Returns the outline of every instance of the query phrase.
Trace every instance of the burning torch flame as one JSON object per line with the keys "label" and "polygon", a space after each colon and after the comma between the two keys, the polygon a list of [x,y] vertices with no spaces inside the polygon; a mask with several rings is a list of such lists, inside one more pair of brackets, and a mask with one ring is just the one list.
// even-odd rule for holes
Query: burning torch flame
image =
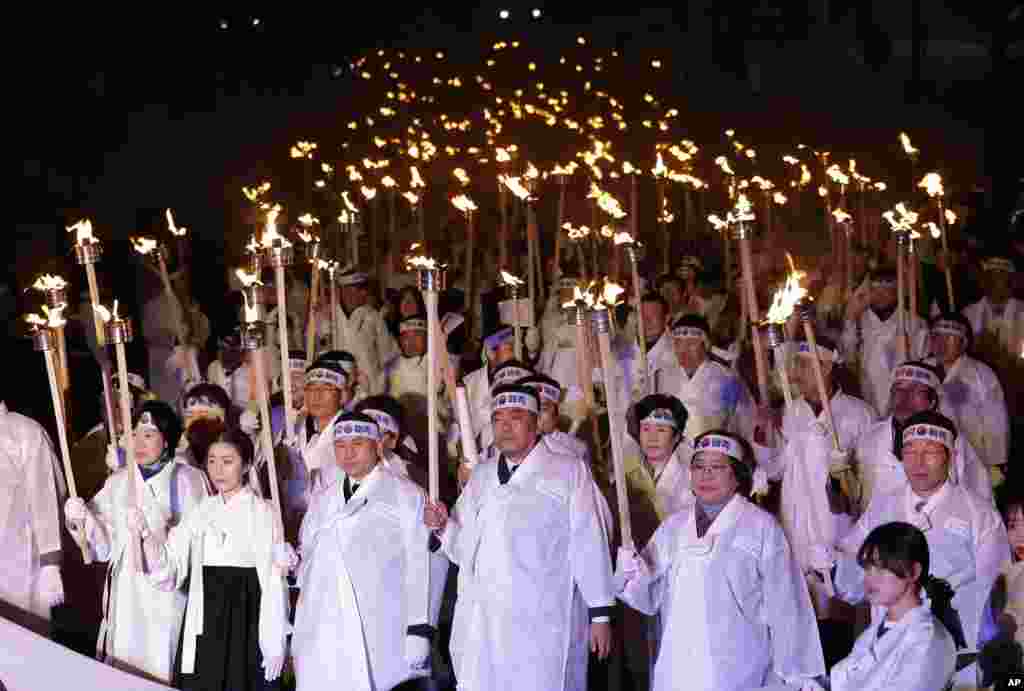
{"label": "burning torch flame", "polygon": [[852,216],[841,208],[836,208],[832,213],[836,223],[841,224],[846,223],[852,220]]}
{"label": "burning torch flame", "polygon": [[903,149],[908,156],[913,157],[917,155],[920,151],[912,146],[909,136],[905,132],[900,132],[899,136]]}
{"label": "burning torch flame", "polygon": [[245,187],[242,188],[243,193],[250,202],[257,202],[257,200],[269,191],[271,187],[271,182],[266,181],[253,188]]}
{"label": "burning torch flame", "polygon": [[396,182],[391,176],[387,175],[382,178],[381,183],[384,187],[389,189],[394,187],[396,184]]}
{"label": "burning torch flame", "polygon": [[958,218],[956,214],[951,210],[946,208],[945,212],[945,216],[947,224],[952,225],[956,223]]}
{"label": "burning torch flame", "polygon": [[925,225],[930,232],[932,239],[939,239],[941,236],[941,231],[937,225],[933,222],[927,222]]}
{"label": "burning torch flame", "polygon": [[262,238],[262,247],[267,248],[272,247],[275,241],[280,241],[281,247],[289,247],[293,244],[286,238],[277,232],[276,220],[281,210],[280,204],[275,204],[268,210],[266,226]]}
{"label": "burning torch flame", "polygon": [[361,186],[361,192],[366,200],[372,200],[376,196],[377,190],[366,186]]}
{"label": "burning torch flame", "polygon": [[304,227],[309,228],[316,224],[320,224],[319,218],[314,216],[310,213],[306,213],[298,218],[299,223],[303,225]]}
{"label": "burning torch flame", "polygon": [[899,202],[893,210],[886,211],[883,216],[890,225],[894,232],[911,232],[918,219],[918,214],[907,209],[903,202]]}
{"label": "burning torch flame", "polygon": [[501,269],[500,273],[503,284],[512,287],[518,287],[524,284],[524,280],[517,277]]}
{"label": "burning torch flame", "polygon": [[652,171],[653,175],[656,177],[663,177],[667,174],[667,169],[664,163],[661,152],[658,152],[656,156],[656,164]]}
{"label": "burning torch flame", "polygon": [[401,195],[413,206],[417,205],[419,201],[419,196],[409,190]]}
{"label": "burning torch flame", "polygon": [[92,225],[90,219],[84,219],[65,229],[69,232],[76,232],[76,244],[81,245],[94,243],[99,241],[92,235]]}
{"label": "burning torch flame", "polygon": [[177,237],[182,237],[186,235],[188,229],[183,227],[182,228],[178,228],[175,223],[171,209],[169,208],[165,210],[165,214],[169,230],[171,234]]}
{"label": "burning torch flame", "polygon": [[425,187],[425,184],[416,166],[410,166],[410,173],[411,177],[410,188],[414,189],[418,188]]}
{"label": "burning torch flame", "polygon": [[715,214],[712,214],[708,216],[707,220],[712,224],[715,229],[720,231],[728,228],[729,224],[728,222],[723,220]]}
{"label": "burning torch flame", "polygon": [[453,171],[453,175],[458,181],[462,186],[466,186],[470,184],[470,179],[466,171],[462,168],[455,168]]}
{"label": "burning torch flame", "polygon": [[613,241],[615,245],[632,244],[634,243],[634,239],[629,233],[624,231],[620,231],[614,235]]}
{"label": "burning torch flame", "polygon": [[343,191],[341,196],[345,205],[347,210],[353,215],[358,213],[359,209],[353,204],[348,195],[348,191]]}
{"label": "burning torch flame", "polygon": [[451,199],[452,204],[460,211],[467,214],[478,209],[476,205],[466,194],[460,194]]}
{"label": "burning torch flame", "polygon": [[410,269],[421,270],[437,270],[437,265],[436,260],[422,255],[410,257],[407,261],[407,265]]}
{"label": "burning torch flame", "polygon": [[782,205],[786,204],[788,200],[785,194],[778,191],[774,193],[773,198],[774,203],[778,205]]}
{"label": "burning torch flame", "polygon": [[726,174],[730,176],[734,176],[735,174],[731,168],[729,162],[725,156],[718,156],[714,161],[715,164],[720,167],[722,171]]}
{"label": "burning torch flame", "polygon": [[499,176],[499,181],[503,184],[519,199],[528,201],[530,198],[530,191],[523,185],[520,177],[513,177],[502,175]]}
{"label": "burning torch flame", "polygon": [[305,141],[300,141],[291,147],[290,154],[291,158],[312,158],[312,152],[317,149],[317,143]]}
{"label": "burning torch flame", "polygon": [[838,164],[834,163],[827,168],[826,173],[832,181],[844,186],[849,184],[849,177],[840,168]]}
{"label": "burning torch flame", "polygon": [[787,253],[787,258],[793,270],[788,276],[784,286],[775,292],[771,306],[768,311],[766,321],[770,323],[780,324],[786,322],[792,314],[796,305],[807,295],[807,290],[800,286],[800,281],[807,273],[796,270],[793,266],[791,256]]}
{"label": "burning torch flame", "polygon": [[617,304],[621,295],[624,291],[623,287],[613,282],[606,281],[601,298],[603,303],[607,306],[612,307]]}
{"label": "burning torch flame", "polygon": [[753,206],[745,194],[740,194],[738,199],[734,208],[734,213],[730,212],[728,216],[728,221],[732,223],[748,221],[752,221],[756,218],[753,212]]}
{"label": "burning torch flame", "polygon": [[156,239],[144,237],[140,238],[132,237],[130,240],[133,247],[140,255],[147,255],[158,247]]}
{"label": "burning torch flame", "polygon": [[69,284],[61,277],[56,275],[42,274],[35,282],[31,288],[40,291],[63,290]]}
{"label": "burning torch flame", "polygon": [[586,226],[579,226],[578,228],[574,228],[570,222],[565,222],[562,227],[567,231],[570,240],[580,240],[588,236],[591,230]]}
{"label": "burning torch flame", "polygon": [[57,328],[62,327],[66,324],[66,320],[61,316],[65,306],[63,304],[51,309],[45,305],[41,306],[45,319],[36,314],[26,314],[23,319],[35,329],[44,328]]}
{"label": "burning torch flame", "polygon": [[253,285],[262,285],[262,284],[257,273],[250,273],[241,268],[237,268],[235,274],[236,276],[244,287],[249,287]]}
{"label": "burning torch flame", "polygon": [[925,175],[918,185],[919,188],[925,189],[929,197],[940,197],[944,196],[944,190],[941,176],[937,173],[933,172]]}

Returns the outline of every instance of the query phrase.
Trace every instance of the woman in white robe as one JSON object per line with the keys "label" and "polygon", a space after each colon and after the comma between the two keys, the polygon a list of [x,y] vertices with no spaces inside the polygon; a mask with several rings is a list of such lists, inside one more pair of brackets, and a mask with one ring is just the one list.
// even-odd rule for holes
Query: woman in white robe
{"label": "woman in white robe", "polygon": [[[908,523],[893,522],[878,526],[868,536],[859,550],[858,559],[863,568],[867,598],[877,613],[868,627],[858,638],[850,655],[836,664],[831,671],[831,691],[939,691],[945,688],[955,672],[956,652],[953,639],[941,621],[949,615],[952,591],[947,583],[929,575],[929,547],[923,532]],[[927,594],[927,600],[922,600],[922,590]]]}
{"label": "woman in white robe", "polygon": [[617,573],[621,600],[646,614],[660,614],[665,628],[654,670],[653,691],[673,691],[682,687],[707,691],[741,691],[779,683],[798,689],[826,673],[814,613],[801,570],[793,558],[781,528],[773,517],[743,498],[754,486],[752,468],[746,461],[738,438],[711,431],[695,440],[695,453],[691,468],[696,503],[664,521],[639,556],[621,548]]}
{"label": "woman in white robe", "polygon": [[[155,588],[136,560],[141,548],[136,553],[128,523],[129,514],[137,507],[141,508],[149,531],[163,534],[179,523],[200,503],[207,493],[204,473],[173,456],[181,431],[181,424],[171,408],[161,401],[148,401],[140,408],[135,430],[136,457],[139,464],[129,463],[113,473],[88,505],[79,498],[69,499],[64,508],[69,531],[83,533],[96,560],[109,563],[103,602],[103,618],[97,643],[97,658],[119,668],[165,683],[172,681],[187,597],[182,590],[167,592]],[[141,486],[141,499],[134,488]]]}

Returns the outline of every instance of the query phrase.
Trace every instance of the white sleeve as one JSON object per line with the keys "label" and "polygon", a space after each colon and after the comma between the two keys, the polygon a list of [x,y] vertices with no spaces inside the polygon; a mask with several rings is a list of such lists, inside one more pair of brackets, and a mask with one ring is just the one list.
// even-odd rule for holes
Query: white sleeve
{"label": "white sleeve", "polygon": [[[610,550],[610,538],[606,531],[606,524],[601,512],[597,486],[582,460],[576,460],[575,487],[570,502],[570,541],[569,552],[572,564],[573,578],[589,608],[593,610],[602,610],[614,606],[615,596]],[[608,616],[611,612],[601,612],[593,616]]]}
{"label": "white sleeve", "polygon": [[273,558],[274,536],[274,517],[270,502],[263,502],[262,507],[254,526],[254,549],[261,589],[259,621],[259,637],[261,652],[265,659],[279,657],[285,655],[286,637],[289,632],[288,615],[289,606],[286,576],[274,562]]}
{"label": "white sleeve", "polygon": [[430,535],[423,518],[425,502],[425,496],[420,490],[416,497],[411,511],[406,512],[406,518],[402,527],[405,558],[405,597],[407,617],[406,627],[419,626],[430,623],[430,576],[431,556],[428,548]]}
{"label": "white sleeve", "polygon": [[644,614],[653,615],[660,611],[668,593],[668,587],[672,572],[673,558],[676,552],[676,532],[680,526],[679,518],[666,520],[657,529],[649,542],[640,553],[639,557],[644,560],[650,572],[650,579],[638,579],[628,585],[618,598],[634,609]]}
{"label": "white sleeve", "polygon": [[[172,591],[180,589],[185,583],[190,573],[190,565],[192,541],[192,522],[187,520],[170,530],[165,541],[159,544],[159,554],[156,563],[147,564],[148,568],[147,573],[149,580],[155,588],[164,591]],[[147,540],[158,539],[150,536]],[[200,535],[197,539],[203,539]]]}
{"label": "white sleeve", "polygon": [[1003,389],[998,379],[993,372],[989,371],[984,374],[983,382],[986,387],[984,394],[983,410],[980,411],[987,427],[986,441],[988,446],[986,458],[990,464],[1003,464],[1007,462],[1009,449],[1009,419]]}
{"label": "white sleeve", "polygon": [[57,494],[56,460],[51,443],[43,428],[33,421],[26,420],[20,426],[21,447],[23,455],[24,490],[26,502],[29,508],[32,540],[39,556],[41,566],[59,565],[61,561],[61,538],[60,511]]}

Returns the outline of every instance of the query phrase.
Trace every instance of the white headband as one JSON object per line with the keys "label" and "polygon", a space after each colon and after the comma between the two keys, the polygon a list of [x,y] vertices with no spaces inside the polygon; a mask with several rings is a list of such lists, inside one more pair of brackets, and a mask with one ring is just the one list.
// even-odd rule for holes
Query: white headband
{"label": "white headband", "polygon": [[357,420],[337,421],[334,426],[334,441],[345,439],[358,438],[368,438],[379,442],[381,437],[379,426],[374,422],[365,422]]}
{"label": "white headband", "polygon": [[931,441],[940,443],[948,449],[952,451],[954,442],[953,435],[948,429],[935,425],[924,423],[912,425],[905,429],[902,436],[903,445],[913,441]]}
{"label": "white headband", "polygon": [[136,426],[136,431],[149,430],[160,432],[159,429],[153,421],[151,413],[147,411],[141,414]]}
{"label": "white headband", "polygon": [[517,366],[507,366],[497,370],[494,374],[494,380],[491,385],[491,389],[504,384],[510,384],[533,374],[531,371]]}
{"label": "white headband", "polygon": [[307,365],[306,360],[302,358],[289,358],[288,361],[289,371],[304,371]]}
{"label": "white headband", "polygon": [[[825,347],[819,344],[817,347],[817,353],[821,360],[832,362],[838,364],[842,363],[842,357],[838,352]],[[805,341],[800,341],[797,345],[797,354],[807,356],[812,355],[811,345]]]}
{"label": "white headband", "polygon": [[494,397],[492,404],[492,413],[502,409],[521,409],[526,410],[534,414],[539,415],[539,408],[537,398],[517,391],[508,391],[500,393]]}
{"label": "white headband", "polygon": [[427,322],[423,319],[405,319],[399,325],[399,332],[400,334],[412,331],[416,331],[423,332],[427,331]]}
{"label": "white headband", "polygon": [[897,367],[893,372],[891,386],[898,382],[905,382],[922,384],[931,388],[936,391],[941,390],[941,383],[935,373],[926,368],[910,364],[905,364]]}
{"label": "white headband", "polygon": [[982,262],[982,268],[986,271],[1001,271],[1011,273],[1015,272],[1015,266],[1012,261],[1001,257],[992,257]]}
{"label": "white headband", "polygon": [[322,367],[318,367],[308,371],[305,375],[304,384],[307,385],[314,383],[325,383],[334,386],[339,389],[344,388],[347,382],[347,376],[343,373],[336,372],[330,369]]}
{"label": "white headband", "polygon": [[361,411],[364,414],[376,421],[379,428],[384,431],[398,436],[399,430],[397,422],[393,416],[383,411],[375,409],[366,409]]}
{"label": "white headband", "polygon": [[938,334],[959,336],[963,338],[967,337],[967,328],[962,324],[952,320],[937,320],[931,329],[932,332]]}
{"label": "white headband", "polygon": [[672,427],[674,429],[678,429],[678,425],[674,416],[670,410],[665,408],[656,408],[651,411],[640,423],[654,424]]}
{"label": "white headband", "polygon": [[561,391],[560,387],[552,385],[548,383],[539,381],[533,381],[523,384],[538,392],[538,394],[542,400],[558,404],[561,398]]}
{"label": "white headband", "polygon": [[696,441],[695,446],[694,455],[700,452],[707,451],[714,451],[722,453],[739,461],[743,462],[743,454],[741,446],[736,440],[724,435],[712,434],[705,434]]}
{"label": "white headband", "polygon": [[686,338],[703,340],[707,346],[708,340],[708,335],[706,331],[701,328],[692,326],[677,326],[672,329],[672,334],[673,338],[685,339]]}
{"label": "white headband", "polygon": [[360,285],[366,283],[368,280],[368,274],[361,272],[350,273],[339,276],[337,280],[338,284],[343,286]]}

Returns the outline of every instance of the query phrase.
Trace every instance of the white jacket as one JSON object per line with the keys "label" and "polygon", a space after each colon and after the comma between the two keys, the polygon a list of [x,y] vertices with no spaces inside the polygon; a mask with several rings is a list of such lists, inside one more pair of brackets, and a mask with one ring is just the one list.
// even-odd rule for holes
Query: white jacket
{"label": "white jacket", "polygon": [[411,669],[404,654],[408,627],[436,623],[430,619],[428,531],[423,522],[424,492],[412,483],[379,464],[365,477],[347,504],[339,482],[321,489],[314,496],[300,533],[302,562],[298,578],[301,590],[295,617],[292,650],[299,691],[333,688],[367,691],[389,689],[424,672]]}
{"label": "white jacket", "polygon": [[381,393],[383,389],[383,368],[385,363],[401,354],[398,346],[378,311],[367,305],[363,305],[352,311],[351,315],[346,315],[339,305],[337,312],[337,317],[340,325],[341,349],[350,352],[355,356],[358,367],[366,374],[371,390],[367,393],[371,395]]}
{"label": "white jacket", "polygon": [[831,691],[942,691],[955,673],[956,651],[951,635],[932,614],[926,604],[905,613],[898,622],[885,622],[886,631],[880,639],[877,632],[884,615],[875,620],[858,638],[851,653],[832,668],[830,675]]}
{"label": "white jacket", "polygon": [[28,611],[49,620],[51,607],[43,600],[38,581],[40,569],[47,565],[59,566],[61,561],[60,504],[66,491],[58,461],[45,430],[32,419],[10,411],[0,400],[0,556],[0,599],[20,609]]}
{"label": "white jacket", "polygon": [[902,357],[899,332],[899,315],[896,311],[884,322],[879,319],[872,309],[867,308],[857,322],[847,321],[841,339],[842,349],[848,361],[853,360],[855,355],[859,356],[861,390],[865,401],[882,415],[887,411],[892,371],[896,365],[907,360],[918,359],[924,355],[926,323],[918,316],[906,313],[911,352]]}
{"label": "white jacket", "polygon": [[971,443],[986,466],[1001,465],[1008,461],[1010,438],[1008,413],[1002,386],[992,368],[964,353],[946,372],[946,377],[943,383],[943,400],[953,414],[959,430]]}
{"label": "white jacket", "polygon": [[982,299],[964,308],[961,312],[970,322],[975,339],[981,337],[984,332],[988,331],[997,335],[999,341],[1008,353],[1019,356],[1024,338],[1024,302],[1015,298],[1008,299],[1003,311],[997,320],[992,305],[986,296]]}

